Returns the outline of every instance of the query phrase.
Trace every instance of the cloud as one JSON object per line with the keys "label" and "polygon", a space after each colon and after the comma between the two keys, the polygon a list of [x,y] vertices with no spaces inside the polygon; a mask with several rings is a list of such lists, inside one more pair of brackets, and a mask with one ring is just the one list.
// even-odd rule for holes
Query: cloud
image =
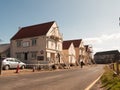
{"label": "cloud", "polygon": [[100,51],[113,50],[115,49],[120,50],[120,33],[114,33],[112,34],[105,34],[98,37],[88,38],[83,39],[86,45],[87,44],[91,44],[93,47],[94,52]]}

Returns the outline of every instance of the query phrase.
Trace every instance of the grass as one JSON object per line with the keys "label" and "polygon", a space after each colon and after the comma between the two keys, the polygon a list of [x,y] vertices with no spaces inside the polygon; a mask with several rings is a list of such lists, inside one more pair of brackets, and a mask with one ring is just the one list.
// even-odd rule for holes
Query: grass
{"label": "grass", "polygon": [[104,89],[107,90],[120,90],[120,76],[115,75],[113,71],[110,69],[108,68],[110,67],[105,66],[104,70],[105,68],[105,71],[103,75],[100,80],[101,80],[102,84],[102,87],[106,88]]}

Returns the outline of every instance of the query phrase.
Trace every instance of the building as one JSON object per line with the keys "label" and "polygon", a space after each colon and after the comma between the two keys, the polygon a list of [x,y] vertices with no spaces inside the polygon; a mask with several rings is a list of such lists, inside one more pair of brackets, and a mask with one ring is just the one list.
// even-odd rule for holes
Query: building
{"label": "building", "polygon": [[0,56],[3,57],[10,57],[10,44],[0,44]]}
{"label": "building", "polygon": [[84,45],[84,43],[82,39],[77,39],[75,40],[71,40],[71,42],[73,42],[75,48],[76,54],[76,64],[80,64],[79,63],[81,59],[84,63],[85,50]]}
{"label": "building", "polygon": [[107,51],[99,52],[95,53],[94,58],[95,62],[99,64],[103,64],[112,63],[117,62],[115,61],[119,60],[119,56],[120,54],[118,50],[110,50],[112,51]]}
{"label": "building", "polygon": [[[69,44],[65,44],[68,45],[68,46],[65,46],[65,47],[68,47],[69,45],[72,45],[73,42],[73,45],[74,46],[72,50],[75,50],[75,53],[73,55],[75,57],[75,59],[76,60],[75,63],[76,63],[76,65],[79,65],[80,60],[83,60],[84,63],[84,52],[85,52],[84,44],[82,39],[68,40],[66,42]],[[63,46],[64,47],[64,45]],[[68,55],[70,55],[68,54]],[[64,49],[64,48],[63,48]],[[69,48],[68,48],[69,49]],[[75,55],[74,55],[75,54]]]}
{"label": "building", "polygon": [[24,62],[29,64],[32,63],[43,63],[56,62],[58,53],[62,51],[62,45],[63,39],[56,22],[55,21],[51,21],[51,22],[44,23],[36,25],[29,26],[20,28],[20,29],[11,39],[11,47],[10,45],[11,51],[11,57],[13,57],[18,58]]}
{"label": "building", "polygon": [[63,51],[64,55],[66,58],[65,57],[66,61],[67,62],[71,65],[75,65],[76,61],[76,56],[74,44],[70,41],[63,41]]}
{"label": "building", "polygon": [[85,47],[85,54],[84,63],[87,64],[91,64],[95,62],[93,62],[92,53],[92,46],[88,45],[83,46]]}

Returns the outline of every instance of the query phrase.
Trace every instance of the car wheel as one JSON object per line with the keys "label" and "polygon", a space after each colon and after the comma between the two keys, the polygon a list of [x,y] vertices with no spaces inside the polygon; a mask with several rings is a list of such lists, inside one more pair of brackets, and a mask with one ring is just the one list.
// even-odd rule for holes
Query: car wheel
{"label": "car wheel", "polygon": [[10,65],[6,65],[4,68],[4,70],[9,70],[10,67],[8,66]]}
{"label": "car wheel", "polygon": [[21,65],[21,69],[25,69],[25,68],[24,64],[22,67]]}

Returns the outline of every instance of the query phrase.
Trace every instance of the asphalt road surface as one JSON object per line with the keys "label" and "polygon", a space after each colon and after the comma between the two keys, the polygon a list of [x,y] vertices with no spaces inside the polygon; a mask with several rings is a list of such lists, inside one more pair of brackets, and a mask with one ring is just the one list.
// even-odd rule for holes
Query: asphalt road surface
{"label": "asphalt road surface", "polygon": [[84,90],[86,88],[95,80],[102,74],[104,70],[103,69],[103,65],[96,65],[92,66],[88,66],[81,68],[83,69],[76,67],[78,68],[72,69],[66,69],[58,71],[54,71],[38,73],[26,74],[10,76],[0,76],[0,90]]}

